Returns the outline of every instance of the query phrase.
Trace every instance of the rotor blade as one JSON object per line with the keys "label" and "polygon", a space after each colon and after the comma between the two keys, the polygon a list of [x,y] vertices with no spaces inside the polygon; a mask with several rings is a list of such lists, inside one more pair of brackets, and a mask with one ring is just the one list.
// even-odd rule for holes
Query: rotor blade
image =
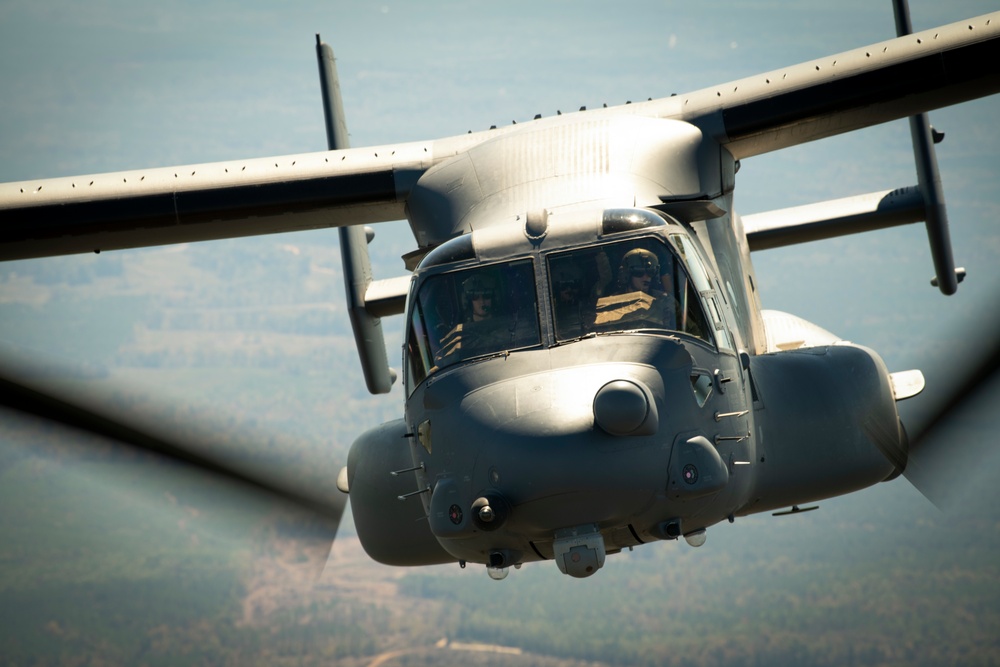
{"label": "rotor blade", "polygon": [[981,326],[968,329],[986,333],[985,345],[973,352],[976,358],[958,373],[954,385],[927,414],[910,438],[909,460],[904,475],[921,493],[942,510],[973,482],[975,475],[988,473],[1000,459],[1000,448],[996,434],[996,413],[997,397],[1000,392],[1000,376],[997,372],[1000,367],[1000,317],[992,314]]}
{"label": "rotor blade", "polygon": [[240,454],[231,451],[224,455],[199,440],[198,435],[182,438],[170,429],[134,415],[119,416],[104,397],[72,395],[70,391],[39,378],[44,372],[32,373],[30,367],[17,367],[0,359],[0,406],[14,410],[110,439],[136,450],[151,453],[168,461],[184,464],[245,492],[272,500],[281,507],[291,509],[295,515],[294,523],[301,527],[308,526],[311,538],[323,540],[328,546],[334,538],[346,504],[346,496],[336,491],[333,478],[321,493],[299,480],[237,464],[232,460]]}

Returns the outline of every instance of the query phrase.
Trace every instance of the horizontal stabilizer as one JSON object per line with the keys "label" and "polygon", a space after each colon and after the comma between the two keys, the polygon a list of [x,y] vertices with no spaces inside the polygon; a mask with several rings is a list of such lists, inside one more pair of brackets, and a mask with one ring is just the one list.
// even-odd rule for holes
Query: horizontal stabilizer
{"label": "horizontal stabilizer", "polygon": [[925,214],[924,198],[918,185],[904,188],[877,192],[746,216],[742,218],[745,231],[751,251],[763,250],[864,232],[923,221]]}
{"label": "horizontal stabilizer", "polygon": [[382,317],[402,314],[405,309],[405,302],[412,276],[407,275],[389,279],[373,280],[366,290],[364,300],[364,308],[372,317]]}
{"label": "horizontal stabilizer", "polygon": [[[944,136],[932,129],[926,113],[919,112],[909,118],[918,182],[917,186],[782,210],[744,218],[744,228],[751,250],[768,249],[915,222],[924,220],[936,275],[931,283],[946,295],[954,294],[966,272],[956,269],[951,246],[947,215],[941,181],[933,144]],[[906,0],[897,0],[894,5],[898,33],[900,40],[912,32]],[[919,36],[911,46],[923,45],[925,39]],[[977,26],[970,21],[965,28],[972,33]],[[987,17],[982,26],[989,27],[993,20]],[[989,66],[992,73],[995,78],[995,67]]]}

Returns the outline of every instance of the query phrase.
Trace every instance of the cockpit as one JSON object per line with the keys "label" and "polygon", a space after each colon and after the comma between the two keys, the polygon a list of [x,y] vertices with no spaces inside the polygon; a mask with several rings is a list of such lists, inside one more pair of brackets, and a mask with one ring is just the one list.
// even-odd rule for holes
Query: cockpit
{"label": "cockpit", "polygon": [[639,239],[609,243],[547,255],[547,262],[555,337],[558,342],[565,342],[593,333],[609,333],[640,330],[649,331],[683,332],[708,341],[708,328],[695,290],[675,251],[658,237],[646,237]]}
{"label": "cockpit", "polygon": [[[519,235],[520,253],[513,247],[488,253],[477,251],[468,235],[451,241],[423,261],[409,299],[406,349],[408,364],[407,385],[412,389],[431,374],[461,362],[529,349],[569,344],[594,336],[627,332],[685,334],[713,346],[715,342],[701,297],[712,289],[689,236],[650,210],[606,210],[600,234],[591,225],[589,234],[570,233],[563,243],[526,243],[524,234]],[[557,241],[554,229],[546,241]]]}
{"label": "cockpit", "polygon": [[527,258],[439,274],[430,277],[422,283],[411,306],[407,345],[414,385],[418,383],[428,374],[467,359],[542,345],[533,259]]}

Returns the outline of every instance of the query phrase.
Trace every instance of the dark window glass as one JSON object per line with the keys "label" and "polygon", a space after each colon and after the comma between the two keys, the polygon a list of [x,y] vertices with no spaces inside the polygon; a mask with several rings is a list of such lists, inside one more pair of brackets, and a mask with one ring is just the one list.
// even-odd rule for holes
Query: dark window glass
{"label": "dark window glass", "polygon": [[407,342],[407,350],[413,387],[418,384],[428,375],[439,369],[464,360],[540,344],[539,322],[532,260],[527,259],[442,274],[428,278],[419,288],[411,308]]}
{"label": "dark window glass", "polygon": [[553,254],[548,257],[551,301],[557,341],[566,341],[591,333],[642,330],[679,331],[710,341],[709,331],[697,291],[691,283],[683,263],[665,243],[653,238],[643,238]]}

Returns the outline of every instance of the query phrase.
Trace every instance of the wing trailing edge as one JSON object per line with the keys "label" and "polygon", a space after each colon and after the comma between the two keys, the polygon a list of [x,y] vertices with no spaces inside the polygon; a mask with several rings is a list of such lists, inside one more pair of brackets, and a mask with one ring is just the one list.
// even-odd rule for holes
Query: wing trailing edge
{"label": "wing trailing edge", "polygon": [[200,241],[365,224],[404,219],[404,203],[413,184],[431,165],[460,153],[482,139],[475,134],[439,140],[372,147],[28,181],[0,184],[0,261]]}
{"label": "wing trailing edge", "polygon": [[[374,223],[404,218],[408,192],[425,171],[492,138],[524,130],[523,125],[429,141],[377,147],[13,183],[0,184],[0,260],[16,259]],[[1000,92],[1000,16],[998,12],[687,94],[623,106],[566,114],[559,118],[572,123],[579,114],[622,114],[682,120],[694,124],[739,159],[785,148]]]}
{"label": "wing trailing edge", "polygon": [[1000,92],[1000,11],[800,64],[685,94],[633,105],[636,113],[651,113],[659,117],[687,120],[718,140],[738,160],[987,96]]}
{"label": "wing trailing edge", "polygon": [[431,145],[410,145],[391,148],[315,153],[53,179],[0,185],[0,259],[15,259],[225,238],[400,219],[409,179],[413,182],[430,161]]}

